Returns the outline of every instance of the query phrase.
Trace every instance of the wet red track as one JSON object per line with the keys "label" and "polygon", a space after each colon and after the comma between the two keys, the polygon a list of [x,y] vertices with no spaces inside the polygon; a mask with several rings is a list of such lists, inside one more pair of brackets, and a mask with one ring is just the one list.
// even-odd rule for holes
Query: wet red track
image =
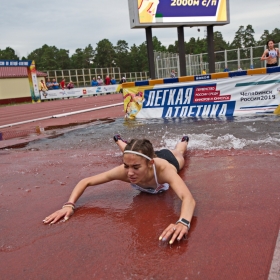
{"label": "wet red track", "polygon": [[[270,155],[264,155],[259,152],[249,152],[237,154],[231,151],[212,152],[207,156],[201,157],[194,153],[187,153],[185,167],[180,173],[196,199],[197,204],[191,230],[188,239],[171,246],[157,242],[160,233],[169,223],[177,220],[180,209],[180,202],[172,191],[156,196],[141,194],[131,189],[127,183],[115,182],[87,189],[78,202],[78,208],[75,214],[68,222],[50,226],[41,224],[43,218],[61,207],[68,197],[75,184],[82,178],[101,172],[121,163],[121,158],[107,155],[106,151],[93,151],[89,154],[87,150],[72,151],[66,150],[51,150],[30,151],[3,149],[0,153],[0,196],[1,200],[0,253],[1,279],[267,279],[271,264],[280,223],[280,204],[279,175],[280,152]],[[45,115],[60,113],[65,102],[67,110],[81,110],[87,107],[73,108],[75,102],[90,104],[91,98],[87,98],[16,106],[19,114],[25,115],[24,110],[33,111],[35,118]],[[71,116],[71,122],[123,116],[122,106]],[[115,103],[121,102],[120,95],[111,95],[91,99],[99,106],[105,105],[98,102]],[[58,119],[50,119],[36,124],[44,127],[52,125],[67,124],[67,118],[60,118],[63,122]],[[19,118],[14,112],[6,122],[1,121],[3,110],[15,110],[11,107],[0,108],[1,124],[6,123],[18,122]],[[7,141],[27,141],[28,137],[24,139],[0,140],[1,145]],[[28,129],[35,124],[30,123],[16,129]],[[50,107],[59,107],[55,113],[50,113]],[[35,113],[38,104],[41,111]]]}
{"label": "wet red track", "polygon": [[[39,103],[35,104],[29,104],[13,106],[0,107],[0,131],[3,135],[3,137],[8,136],[6,141],[0,141],[0,148],[4,148],[10,146],[44,137],[53,136],[54,134],[61,133],[63,126],[68,126],[68,130],[84,123],[103,120],[109,118],[124,117],[123,106],[119,106],[97,110],[56,118],[52,118],[53,115],[70,113],[83,110],[98,108],[104,106],[121,103],[123,99],[121,94],[112,94],[114,95],[109,95],[94,97],[59,100]],[[55,127],[58,129],[52,129],[50,133],[41,133],[41,135],[36,134],[36,127],[42,128],[48,130],[49,127]],[[23,124],[1,128],[1,126],[28,121],[33,119],[34,121]],[[50,117],[43,120],[37,120],[45,117]]]}

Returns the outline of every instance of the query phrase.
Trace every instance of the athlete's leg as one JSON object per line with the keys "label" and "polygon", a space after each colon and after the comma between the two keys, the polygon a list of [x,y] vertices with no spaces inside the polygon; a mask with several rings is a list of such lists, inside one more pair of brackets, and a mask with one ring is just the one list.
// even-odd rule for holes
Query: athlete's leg
{"label": "athlete's leg", "polygon": [[185,162],[184,157],[184,153],[186,152],[188,144],[189,138],[188,136],[184,136],[181,141],[182,142],[177,143],[177,144],[174,150],[171,150],[171,151],[176,158],[179,164],[179,169],[181,170],[183,167]]}
{"label": "athlete's leg", "polygon": [[119,147],[122,152],[123,152],[127,144],[125,140],[122,139],[120,135],[119,136],[118,134],[113,137],[113,138],[116,143]]}

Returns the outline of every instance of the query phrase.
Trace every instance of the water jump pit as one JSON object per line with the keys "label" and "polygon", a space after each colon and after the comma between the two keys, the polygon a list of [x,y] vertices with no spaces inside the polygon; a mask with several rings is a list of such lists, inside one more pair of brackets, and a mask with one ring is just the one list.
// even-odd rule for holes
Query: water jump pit
{"label": "water jump pit", "polygon": [[[277,271],[277,267],[271,272],[280,222],[279,164],[280,160],[280,116],[256,116],[252,117],[210,118],[129,120],[117,119],[113,122],[96,125],[92,123],[65,133],[53,139],[41,139],[16,149],[0,149],[1,167],[0,171],[1,221],[0,253],[2,279],[199,279],[266,279]],[[158,241],[159,235],[168,224],[177,221],[180,210],[181,202],[172,190],[156,196],[137,192],[129,184],[117,181],[94,187],[89,187],[77,202],[77,209],[69,221],[50,226],[42,224],[42,219],[61,207],[67,200],[76,183],[83,178],[102,172],[122,163],[122,157],[112,138],[117,132],[126,139],[149,138],[156,149],[173,147],[182,135],[189,134],[190,140],[184,168],[179,173],[191,191],[197,203],[188,239],[170,245]]]}

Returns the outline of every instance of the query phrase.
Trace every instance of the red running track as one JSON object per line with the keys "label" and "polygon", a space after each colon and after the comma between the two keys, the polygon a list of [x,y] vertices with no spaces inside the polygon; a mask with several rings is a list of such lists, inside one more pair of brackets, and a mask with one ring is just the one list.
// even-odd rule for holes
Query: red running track
{"label": "red running track", "polygon": [[[78,202],[78,208],[72,218],[67,222],[49,226],[42,223],[43,218],[61,207],[68,198],[72,189],[80,179],[106,170],[122,162],[120,156],[113,156],[106,150],[65,150],[61,149],[49,150],[43,147],[37,151],[9,149],[0,151],[0,211],[1,222],[0,231],[0,257],[1,279],[228,279],[267,279],[268,277],[280,224],[280,202],[279,175],[280,151],[270,155],[249,151],[236,153],[232,151],[213,151],[205,155],[187,152],[185,166],[180,174],[189,187],[197,203],[189,238],[172,246],[158,242],[159,233],[170,223],[177,220],[180,209],[180,201],[171,190],[158,196],[140,194],[125,183],[115,182],[88,188]],[[118,152],[117,147],[112,146],[112,140],[105,140],[110,148]]]}
{"label": "red running track", "polygon": [[[42,138],[63,132],[63,128],[67,127],[68,130],[84,123],[99,121],[105,121],[109,118],[115,118],[124,117],[123,106],[110,107],[110,108],[98,110],[57,118],[50,118],[43,120],[36,120],[44,117],[50,117],[54,115],[75,112],[77,111],[91,109],[123,102],[122,94],[112,94],[103,96],[82,98],[68,99],[51,101],[33,104],[26,104],[4,107],[0,107],[0,133],[2,132],[4,141],[0,141],[0,148],[4,148]],[[9,127],[2,127],[11,124],[28,121],[31,120],[35,120],[34,121],[23,124],[14,125]],[[41,135],[35,133],[38,127],[46,131],[40,134]]]}
{"label": "red running track", "polygon": [[[106,95],[94,97],[87,97],[81,98],[69,99],[50,101],[32,104],[28,104],[16,105],[12,106],[0,107],[0,126],[12,123],[29,120],[65,113],[98,107],[123,102],[122,94],[113,94],[111,95]],[[113,117],[120,117],[120,114],[116,115],[112,113]],[[108,116],[108,114],[99,112],[98,114],[104,115]],[[120,110],[122,112],[122,116],[124,116],[123,112]]]}

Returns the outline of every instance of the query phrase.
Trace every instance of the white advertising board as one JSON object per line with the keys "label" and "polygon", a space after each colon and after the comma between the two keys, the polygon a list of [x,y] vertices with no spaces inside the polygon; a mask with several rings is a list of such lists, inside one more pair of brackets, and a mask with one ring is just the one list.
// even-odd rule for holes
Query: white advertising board
{"label": "white advertising board", "polygon": [[44,92],[40,91],[41,100],[55,99],[59,99],[67,97],[78,97],[83,96],[98,95],[119,92],[122,86],[117,84],[115,85],[102,86],[92,87],[77,88],[67,89],[61,89],[49,90]]}

